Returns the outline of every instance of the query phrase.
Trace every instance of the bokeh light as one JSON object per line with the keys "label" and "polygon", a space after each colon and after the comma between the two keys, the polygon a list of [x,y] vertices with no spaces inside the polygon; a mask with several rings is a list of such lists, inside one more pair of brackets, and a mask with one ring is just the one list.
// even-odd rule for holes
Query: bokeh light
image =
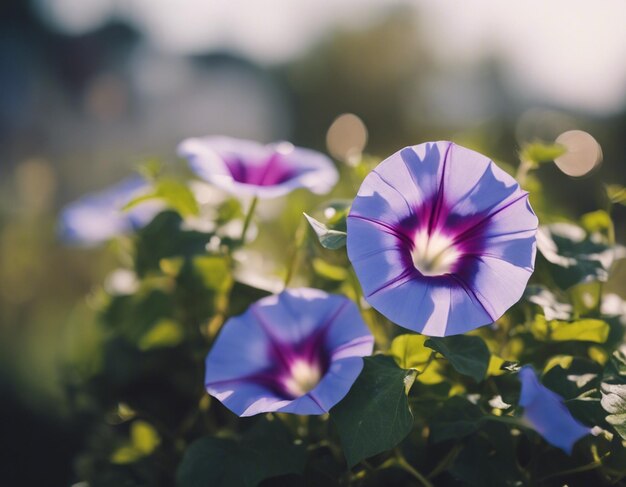
{"label": "bokeh light", "polygon": [[326,142],[329,153],[335,158],[348,164],[353,165],[359,161],[362,153],[366,146],[368,137],[368,132],[364,123],[357,115],[350,113],[346,113],[337,117],[330,126],[326,135]]}
{"label": "bokeh light", "polygon": [[602,151],[601,147],[594,137],[588,133],[581,130],[570,130],[559,135],[556,139],[556,143],[562,145],[566,148],[566,152],[561,156],[556,158],[554,162],[560,170],[569,176],[576,177],[580,177],[589,173],[602,162]]}

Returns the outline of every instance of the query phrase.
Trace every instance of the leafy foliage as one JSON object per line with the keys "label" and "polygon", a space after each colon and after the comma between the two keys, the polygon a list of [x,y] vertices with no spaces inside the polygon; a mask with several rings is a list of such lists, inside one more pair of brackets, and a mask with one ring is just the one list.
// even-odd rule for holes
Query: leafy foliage
{"label": "leafy foliage", "polygon": [[185,487],[222,486],[227,487],[255,487],[261,480],[282,475],[302,473],[306,460],[305,451],[302,445],[295,445],[288,432],[277,420],[271,421],[262,420],[238,440],[227,438],[208,437],[199,439],[188,448],[177,472],[178,486]]}
{"label": "leafy foliage", "polygon": [[[97,352],[75,354],[86,362],[68,366],[66,385],[75,413],[87,425],[88,441],[76,464],[76,476],[94,486],[143,485],[167,486],[342,485],[542,486],[563,485],[620,485],[626,477],[626,357],[623,343],[626,307],[619,297],[606,295],[605,284],[615,272],[615,262],[624,256],[608,209],[583,214],[577,223],[551,211],[536,174],[525,174],[526,185],[541,222],[536,272],[522,299],[495,323],[465,335],[437,339],[405,332],[367,306],[344,250],[350,200],[334,199],[310,210],[291,201],[277,223],[264,222],[270,229],[258,239],[267,238],[276,224],[290,228],[296,236],[285,247],[286,279],[346,295],[357,303],[376,340],[376,355],[365,358],[362,372],[345,397],[326,415],[314,418],[272,413],[258,418],[237,418],[203,390],[204,360],[226,320],[245,311],[255,301],[275,290],[262,279],[243,280],[238,272],[249,257],[245,241],[228,229],[255,215],[244,215],[241,202],[232,198],[209,204],[199,203],[182,179],[160,178],[156,170],[149,175],[156,182],[153,197],[164,201],[167,208],[136,234],[116,242],[122,268],[132,283],[119,289],[106,286],[90,294],[89,303],[98,310],[100,319],[93,346]],[[521,420],[519,366],[532,363],[544,386],[564,398],[568,413],[598,433],[578,441],[571,458],[548,444]],[[522,148],[523,168],[526,172],[561,155],[562,147],[533,143]],[[348,176],[360,181],[374,164],[368,156]],[[613,205],[623,203],[623,187],[607,186],[607,197]]]}
{"label": "leafy foliage", "polygon": [[489,365],[490,357],[489,350],[481,338],[474,336],[469,336],[459,335],[442,338],[432,338],[426,341],[425,345],[440,353],[447,359],[457,372],[471,377],[477,382],[481,382],[485,376]]}
{"label": "leafy foliage", "polygon": [[413,420],[405,390],[405,383],[410,374],[396,366],[395,362],[390,357],[376,356],[365,359],[364,369],[344,400],[331,410],[331,417],[337,426],[348,465],[352,467],[361,460],[372,456],[394,447],[410,432]]}

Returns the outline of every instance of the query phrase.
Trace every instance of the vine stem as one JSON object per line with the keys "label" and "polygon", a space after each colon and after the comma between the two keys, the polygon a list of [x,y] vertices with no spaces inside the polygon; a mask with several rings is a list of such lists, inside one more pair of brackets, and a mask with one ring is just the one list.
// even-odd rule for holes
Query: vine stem
{"label": "vine stem", "polygon": [[305,241],[306,231],[306,227],[305,225],[306,221],[303,217],[299,222],[295,234],[295,242],[290,253],[287,264],[287,270],[284,282],[284,288],[287,288],[298,266],[298,262],[300,250]]}
{"label": "vine stem", "polygon": [[[602,458],[591,463],[574,468],[553,473],[539,479],[538,482],[542,482],[551,478],[583,472],[592,470],[602,466]],[[605,458],[608,454],[608,453],[602,457]]]}
{"label": "vine stem", "polygon": [[248,230],[254,213],[259,200],[257,196],[254,196],[252,200],[244,221],[244,222],[240,239],[241,243],[244,244],[246,235]]}
{"label": "vine stem", "polygon": [[380,468],[387,468],[392,466],[396,466],[401,468],[410,474],[424,487],[434,487],[432,483],[423,475],[411,465],[407,461],[401,451],[397,447],[394,451],[395,453],[395,457],[391,458],[384,463]]}
{"label": "vine stem", "polygon": [[533,167],[533,163],[525,159],[521,159],[516,174],[515,178],[518,182],[521,188],[523,187],[526,181],[527,176],[530,171]]}

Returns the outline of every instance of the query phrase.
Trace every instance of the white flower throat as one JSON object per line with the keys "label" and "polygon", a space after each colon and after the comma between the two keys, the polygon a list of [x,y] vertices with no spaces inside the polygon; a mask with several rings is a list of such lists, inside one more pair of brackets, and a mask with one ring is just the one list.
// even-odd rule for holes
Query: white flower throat
{"label": "white flower throat", "polygon": [[425,229],[420,231],[415,235],[414,242],[414,246],[411,252],[413,263],[416,269],[422,274],[426,276],[434,276],[443,275],[451,272],[453,266],[457,261],[461,255],[454,245],[452,239],[437,232],[430,235]]}
{"label": "white flower throat", "polygon": [[315,363],[300,359],[296,359],[291,365],[289,372],[290,375],[284,379],[284,386],[287,391],[295,397],[300,397],[316,387],[322,377],[322,372],[320,367]]}

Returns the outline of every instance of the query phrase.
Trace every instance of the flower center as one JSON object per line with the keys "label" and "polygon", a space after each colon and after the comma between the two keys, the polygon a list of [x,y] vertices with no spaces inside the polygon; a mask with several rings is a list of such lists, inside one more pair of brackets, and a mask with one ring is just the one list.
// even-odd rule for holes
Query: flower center
{"label": "flower center", "polygon": [[317,386],[322,377],[322,371],[319,365],[302,359],[296,359],[292,364],[289,371],[289,375],[282,381],[286,391],[294,397],[299,397],[305,394]]}
{"label": "flower center", "polygon": [[426,276],[435,276],[448,274],[461,255],[453,244],[453,240],[437,232],[429,235],[426,230],[420,230],[416,235],[414,239],[414,246],[411,252],[413,263],[416,269],[422,274]]}

